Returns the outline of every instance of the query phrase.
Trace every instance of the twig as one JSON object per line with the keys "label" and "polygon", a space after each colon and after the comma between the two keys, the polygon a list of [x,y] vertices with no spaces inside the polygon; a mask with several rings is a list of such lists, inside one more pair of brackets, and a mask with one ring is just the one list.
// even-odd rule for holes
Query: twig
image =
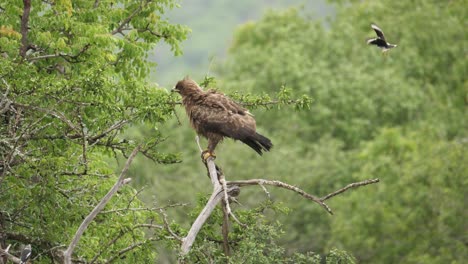
{"label": "twig", "polygon": [[18,106],[24,108],[37,110],[43,113],[45,113],[57,118],[69,126],[69,128],[79,133],[79,137],[81,136],[81,132],[64,114],[60,112],[56,112],[52,110],[35,106],[22,104],[14,102],[13,105]]}
{"label": "twig", "polygon": [[171,236],[180,241],[182,241],[182,238],[181,238],[176,234],[175,233],[170,227],[169,223],[167,219],[167,215],[164,211],[163,209],[159,209],[160,212],[163,218],[163,220],[164,226],[166,230]]}
{"label": "twig", "polygon": [[259,185],[263,190],[266,194],[268,198],[268,200],[272,201],[270,200],[272,200],[271,196],[269,192],[263,184],[264,183],[260,183]]}
{"label": "twig", "polygon": [[348,185],[340,189],[325,196],[319,199],[322,201],[324,201],[331,198],[348,190],[349,189],[367,185],[377,183],[381,180],[378,179],[371,179],[367,180],[355,183],[348,184]]}
{"label": "twig", "polygon": [[329,214],[333,214],[332,210],[325,203],[315,196],[307,193],[301,189],[299,188],[283,182],[275,180],[255,179],[251,179],[249,180],[233,181],[229,181],[228,180],[227,185],[236,185],[240,187],[244,186],[255,185],[269,185],[284,188],[295,192],[301,195],[306,198],[315,202],[324,208]]}
{"label": "twig", "polygon": [[166,206],[154,208],[124,208],[102,211],[101,214],[115,213],[119,212],[132,211],[158,211],[161,209],[165,209],[173,207],[183,206],[187,206],[189,204],[185,203],[178,203],[174,204],[171,204]]}
{"label": "twig", "polygon": [[154,241],[158,239],[156,238],[149,238],[147,240],[135,243],[123,249],[118,252],[108,260],[104,263],[111,263],[118,258],[122,257],[120,256],[138,247],[151,241]]}
{"label": "twig", "polygon": [[[110,33],[113,35],[119,33],[123,35],[122,31],[125,26],[126,25],[144,8],[143,4],[142,4],[132,12],[127,18],[123,20],[119,26],[114,30]],[[145,6],[147,3],[146,1]]]}
{"label": "twig", "polygon": [[219,180],[222,186],[223,190],[224,198],[224,202],[228,216],[231,216],[234,220],[237,223],[241,226],[246,227],[246,225],[240,222],[234,214],[231,209],[229,203],[229,199],[228,190],[226,182],[225,177],[222,173],[219,178],[220,178]]}
{"label": "twig", "polygon": [[[104,249],[109,249],[113,245],[128,232],[133,232],[135,229],[140,228],[149,228],[147,229],[155,228],[159,229],[164,230],[164,226],[152,224],[139,224],[134,226],[130,229],[123,230],[115,237],[110,241],[104,245],[103,246]],[[97,259],[101,256],[104,251],[102,249],[98,251],[98,253],[87,263],[91,264],[96,263]]]}
{"label": "twig", "polygon": [[114,185],[98,204],[84,220],[76,232],[66,251],[64,253],[64,264],[71,264],[71,257],[74,250],[84,232],[93,220],[102,210],[112,197],[118,190],[121,186],[129,182],[132,179],[128,178],[126,179],[124,178],[133,160],[141,148],[141,144],[133,150],[126,163],[117,181]]}

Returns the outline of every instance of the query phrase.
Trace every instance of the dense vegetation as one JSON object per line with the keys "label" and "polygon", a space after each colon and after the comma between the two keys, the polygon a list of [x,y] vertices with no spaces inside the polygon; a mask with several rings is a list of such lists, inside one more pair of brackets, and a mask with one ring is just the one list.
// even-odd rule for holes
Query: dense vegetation
{"label": "dense vegetation", "polygon": [[[232,263],[317,263],[325,256],[328,263],[461,263],[468,258],[465,208],[468,184],[467,126],[466,111],[467,98],[465,34],[466,1],[351,1],[333,1],[336,14],[326,22],[314,20],[308,10],[269,11],[259,21],[246,23],[235,31],[226,59],[212,66],[218,78],[208,86],[218,88],[240,101],[248,102],[257,120],[259,131],[273,140],[273,151],[260,157],[239,142],[225,141],[218,149],[218,162],[229,180],[255,178],[278,179],[300,187],[312,194],[324,195],[349,183],[371,178],[380,178],[380,183],[346,193],[329,202],[336,215],[329,216],[318,206],[292,193],[268,187],[272,200],[259,188],[243,189],[234,211],[247,228],[231,224]],[[117,210],[132,208],[157,207],[184,202],[189,205],[166,209],[172,230],[182,237],[201,209],[211,188],[185,115],[166,90],[148,82],[151,64],[146,61],[149,52],[160,39],[171,45],[175,54],[180,54],[180,42],[186,38],[188,28],[168,23],[161,15],[174,4],[170,1],[122,1],[114,5],[104,1],[95,7],[90,1],[32,2],[27,43],[34,45],[22,51],[24,35],[21,29],[22,1],[0,2],[0,248],[12,243],[15,256],[22,244],[32,243],[36,264],[60,260],[60,255],[83,219],[113,184],[126,157],[135,146],[143,144],[142,154],[131,166],[132,186],[124,186],[85,233],[74,256],[75,261],[137,263],[175,261],[179,244],[164,228],[160,210]],[[219,262],[226,259],[220,244],[222,213],[218,208],[198,237],[192,252],[181,262]],[[369,22],[374,22],[383,28],[389,41],[399,45],[384,57],[377,48],[365,45],[365,39],[374,35]],[[262,106],[263,102],[277,99],[281,104]],[[288,105],[290,98],[301,98],[294,104]],[[131,24],[123,23],[131,15]]]}

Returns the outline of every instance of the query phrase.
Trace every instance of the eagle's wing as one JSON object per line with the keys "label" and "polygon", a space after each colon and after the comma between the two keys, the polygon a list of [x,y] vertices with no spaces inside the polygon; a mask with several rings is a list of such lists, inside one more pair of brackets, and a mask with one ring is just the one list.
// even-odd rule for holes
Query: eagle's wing
{"label": "eagle's wing", "polygon": [[192,109],[192,121],[197,124],[200,129],[205,132],[218,134],[229,137],[234,139],[241,140],[255,133],[256,129],[256,124],[254,118],[249,114],[247,110],[236,103],[224,95],[216,92],[207,92],[201,103],[197,104],[197,106]]}
{"label": "eagle's wing", "polygon": [[210,104],[215,107],[219,107],[223,109],[229,113],[230,114],[234,114],[234,113],[242,115],[251,115],[248,110],[238,104],[223,94],[215,91],[214,90],[210,90],[206,92],[205,102],[209,104]]}
{"label": "eagle's wing", "polygon": [[385,37],[383,32],[377,25],[373,24],[371,24],[371,26],[374,30],[379,38],[380,38],[385,41]]}

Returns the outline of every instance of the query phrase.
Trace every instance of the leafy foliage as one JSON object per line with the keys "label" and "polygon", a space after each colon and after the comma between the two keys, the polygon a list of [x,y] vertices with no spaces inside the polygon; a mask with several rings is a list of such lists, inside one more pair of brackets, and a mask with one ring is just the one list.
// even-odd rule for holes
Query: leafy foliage
{"label": "leafy foliage", "polygon": [[[32,244],[36,263],[50,263],[61,259],[61,251],[69,242],[80,223],[112,185],[115,180],[115,165],[109,162],[110,155],[125,156],[138,144],[144,144],[143,154],[157,162],[168,163],[176,161],[175,156],[159,152],[154,148],[165,138],[156,133],[139,142],[122,135],[123,130],[131,124],[152,123],[154,127],[170,118],[174,109],[168,102],[170,97],[165,90],[145,82],[151,65],[146,60],[149,51],[161,40],[170,44],[176,54],[181,52],[179,44],[185,37],[188,31],[185,27],[174,25],[160,17],[164,10],[174,6],[173,1],[32,1],[28,20],[22,22],[20,17],[28,17],[23,4],[31,1],[0,2],[2,32],[0,36],[0,104],[1,108],[0,145],[0,231],[3,244]],[[154,238],[146,238],[141,225],[147,221],[159,221],[158,215],[151,211],[124,212],[101,214],[85,233],[74,258],[84,261],[109,261],[126,263],[149,262],[155,258],[155,252],[148,246]],[[136,197],[134,188],[124,187],[105,209],[111,211],[116,208],[139,208],[144,206]]]}
{"label": "leafy foliage", "polygon": [[[460,37],[465,9],[462,1],[453,1],[448,5],[435,1],[395,2],[391,1],[338,1],[336,18],[329,20],[329,29],[295,9],[268,13],[258,22],[247,23],[238,29],[227,61],[220,69],[224,85],[234,90],[241,87],[247,91],[266,92],[283,84],[293,88],[294,93],[305,93],[314,99],[310,110],[291,114],[273,110],[256,116],[264,129],[271,132],[280,151],[300,158],[288,164],[275,159],[280,165],[265,169],[263,164],[249,171],[250,175],[266,175],[277,178],[291,178],[301,186],[308,186],[311,193],[323,193],[353,181],[377,177],[382,180],[375,189],[361,190],[329,202],[337,214],[331,219],[321,214],[302,201],[292,205],[292,214],[280,219],[287,231],[285,245],[299,250],[323,252],[332,247],[338,247],[354,254],[359,261],[367,263],[448,263],[461,263],[466,257],[466,239],[454,234],[461,232],[463,224],[459,217],[466,214],[463,205],[466,181],[460,176],[467,173],[466,162],[461,150],[466,147],[466,85],[463,79],[466,60],[456,58],[465,52]],[[400,45],[385,56],[380,56],[379,51],[365,45],[365,38],[374,34],[369,25],[373,21],[383,28],[389,41]],[[256,166],[243,161],[243,167]],[[279,200],[286,201],[290,199],[280,195]]]}

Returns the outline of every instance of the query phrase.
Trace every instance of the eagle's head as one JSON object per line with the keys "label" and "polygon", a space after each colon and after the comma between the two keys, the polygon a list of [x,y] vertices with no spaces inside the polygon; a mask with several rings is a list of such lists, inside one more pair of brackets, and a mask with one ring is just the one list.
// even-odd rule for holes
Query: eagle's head
{"label": "eagle's head", "polygon": [[187,77],[182,80],[178,81],[176,85],[172,90],[174,92],[176,92],[182,95],[183,96],[189,95],[189,94],[202,92],[202,90],[195,81]]}

